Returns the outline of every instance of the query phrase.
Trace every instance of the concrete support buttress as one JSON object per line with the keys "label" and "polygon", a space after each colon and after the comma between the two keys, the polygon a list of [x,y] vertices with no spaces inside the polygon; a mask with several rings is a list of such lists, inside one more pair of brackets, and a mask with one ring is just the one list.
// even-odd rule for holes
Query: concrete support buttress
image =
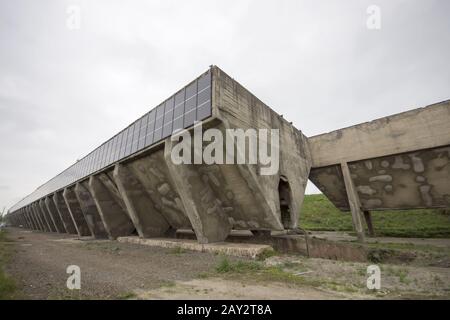
{"label": "concrete support buttress", "polygon": [[61,195],[57,193],[53,193],[53,201],[56,209],[61,219],[67,233],[72,234],[77,234],[77,231],[75,227],[74,223],[67,207]]}
{"label": "concrete support buttress", "polygon": [[205,182],[195,165],[175,165],[171,158],[171,154],[173,143],[170,137],[165,140],[164,159],[181,198],[185,209],[197,238],[198,242],[203,244],[208,243],[224,241],[228,236],[232,227],[229,221],[227,214],[223,211],[222,207],[217,204],[216,199],[211,189]]}
{"label": "concrete support buttress", "polygon": [[44,201],[44,199],[40,199],[42,200],[39,200],[39,206],[49,225],[51,232],[58,232],[56,225],[53,219],[49,213]]}
{"label": "concrete support buttress", "polygon": [[27,215],[24,209],[22,209],[21,212],[21,214],[24,219],[26,228],[29,229],[33,229],[33,228],[28,216]]}
{"label": "concrete support buttress", "polygon": [[67,233],[66,229],[60,216],[53,201],[51,194],[50,196],[45,197],[45,204],[49,213],[53,219],[54,222],[58,233]]}
{"label": "concrete support buttress", "polygon": [[105,174],[101,174],[98,176],[91,176],[89,180],[89,189],[95,203],[98,211],[103,221],[106,230],[111,240],[121,236],[128,236],[132,234],[135,228],[131,220],[126,211],[125,206],[121,200],[114,196],[110,189],[116,187],[109,185],[112,181],[104,181],[110,178]]}
{"label": "concrete support buttress", "polygon": [[126,206],[127,210],[140,237],[145,238],[157,237],[164,236],[167,231],[169,230],[170,226],[166,220],[160,212],[155,206],[151,199],[146,193],[146,191],[142,185],[129,169],[122,165],[118,164],[115,167],[113,175],[119,191]]}
{"label": "concrete support buttress", "polygon": [[358,241],[363,242],[365,241],[365,235],[363,221],[363,213],[361,207],[360,200],[352,180],[350,172],[347,163],[343,162],[341,165],[342,172],[346,189],[349,205],[351,210],[353,225],[358,237]]}
{"label": "concrete support buttress", "polygon": [[375,234],[372,221],[371,212],[369,211],[364,211],[364,216],[368,230],[370,236],[373,237],[375,236]]}
{"label": "concrete support buttress", "polygon": [[43,224],[40,218],[36,213],[33,207],[33,204],[30,204],[29,206],[29,210],[33,216],[34,216],[37,223],[40,231],[45,232],[45,229]]}
{"label": "concrete support buttress", "polygon": [[30,219],[31,222],[34,230],[39,230],[38,224],[37,223],[34,217],[31,213],[28,207],[29,206],[25,207],[24,208],[24,209],[26,213]]}
{"label": "concrete support buttress", "polygon": [[83,212],[77,198],[74,190],[70,188],[65,188],[62,196],[69,212],[77,232],[80,237],[85,236],[93,236],[93,235],[87,223]]}
{"label": "concrete support buttress", "polygon": [[29,206],[25,206],[27,207],[24,207],[25,211],[26,211],[28,216],[30,217],[33,224],[34,230],[40,231],[40,227],[35,217],[31,211]]}
{"label": "concrete support buttress", "polygon": [[34,202],[32,205],[32,207],[36,214],[40,219],[42,222],[44,229],[45,232],[51,232],[51,229],[49,224],[47,220],[43,214],[40,208],[39,202]]}
{"label": "concrete support buttress", "polygon": [[96,238],[108,238],[108,234],[105,228],[104,223],[101,218],[98,211],[97,207],[91,194],[88,189],[84,184],[85,182],[77,183],[74,190],[84,216],[87,223],[92,234]]}

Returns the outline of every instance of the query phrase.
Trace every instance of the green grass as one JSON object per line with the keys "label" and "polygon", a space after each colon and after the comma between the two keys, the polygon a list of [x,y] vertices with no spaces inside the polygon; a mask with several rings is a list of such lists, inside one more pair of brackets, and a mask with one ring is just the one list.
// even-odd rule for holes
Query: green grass
{"label": "green grass", "polygon": [[[419,209],[417,210],[377,211],[372,211],[372,219],[375,230],[376,236],[408,237],[429,238],[445,238],[450,237],[450,210],[428,209]],[[300,216],[300,226],[305,229],[319,231],[353,231],[351,216],[350,212],[342,212],[338,209],[323,195],[306,195]]]}
{"label": "green grass", "polygon": [[11,254],[9,244],[5,243],[10,241],[6,237],[5,231],[0,230],[0,300],[14,299],[16,288],[14,281],[9,277],[5,274],[4,269],[7,262]]}
{"label": "green grass", "polygon": [[[226,279],[237,279],[250,281],[254,281],[259,284],[266,282],[273,282],[282,283],[287,285],[300,286],[319,287],[329,289],[336,291],[354,292],[353,286],[328,280],[313,278],[306,276],[297,275],[291,272],[294,267],[296,271],[303,271],[303,265],[292,263],[293,264],[285,263],[284,265],[274,266],[264,266],[261,262],[255,261],[229,261],[227,257],[223,257],[218,264],[215,269],[216,274]],[[208,276],[215,275],[213,274],[209,274]]]}

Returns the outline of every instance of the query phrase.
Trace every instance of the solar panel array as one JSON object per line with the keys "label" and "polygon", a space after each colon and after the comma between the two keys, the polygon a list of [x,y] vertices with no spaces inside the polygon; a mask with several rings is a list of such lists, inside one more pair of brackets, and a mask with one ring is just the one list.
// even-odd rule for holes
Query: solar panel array
{"label": "solar panel array", "polygon": [[198,78],[156,107],[79,161],[43,185],[11,208],[10,213],[87,177],[96,172],[100,171],[108,166],[157,143],[170,136],[177,130],[187,128],[193,125],[195,121],[200,121],[210,117],[212,113],[211,98],[211,71],[209,70]]}

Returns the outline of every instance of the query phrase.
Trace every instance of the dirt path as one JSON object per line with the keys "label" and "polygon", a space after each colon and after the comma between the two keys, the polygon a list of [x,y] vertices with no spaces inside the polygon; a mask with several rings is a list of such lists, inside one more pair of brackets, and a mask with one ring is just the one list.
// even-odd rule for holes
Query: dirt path
{"label": "dirt path", "polygon": [[[147,289],[158,288],[172,281],[183,281],[192,279],[200,272],[208,270],[217,263],[218,257],[212,255],[190,252],[179,254],[167,249],[153,248],[118,243],[114,241],[72,241],[70,236],[32,232],[15,229],[10,229],[8,237],[14,241],[15,252],[7,270],[9,274],[16,278],[25,298],[38,299],[52,299],[77,297],[86,298],[98,298],[102,299],[126,297],[136,289]],[[65,269],[70,265],[78,265],[81,269],[81,291],[70,291],[66,289],[67,274]]]}
{"label": "dirt path", "polygon": [[[137,245],[105,240],[78,239],[73,236],[26,231],[21,229],[8,229],[8,238],[14,241],[10,244],[14,253],[6,271],[17,281],[21,297],[27,299],[168,299],[353,299],[393,298],[400,299],[416,297],[427,298],[450,298],[450,268],[440,268],[409,265],[380,265],[383,277],[383,289],[377,293],[369,292],[366,287],[366,273],[367,263],[358,263],[308,258],[292,255],[274,256],[261,263],[248,260],[228,257],[229,263],[235,267],[234,273],[218,273],[215,268],[223,262],[223,257],[212,254]],[[68,290],[66,286],[68,275],[65,269],[70,265],[78,265],[81,269],[81,290]]]}
{"label": "dirt path", "polygon": [[[266,285],[244,284],[235,281],[212,279],[197,279],[199,274],[213,270],[220,260],[219,256],[205,253],[189,252],[180,252],[167,249],[119,243],[115,241],[81,241],[67,235],[32,232],[19,229],[9,229],[8,238],[14,241],[14,255],[6,271],[17,280],[23,299],[66,299],[70,298],[95,299],[138,298],[148,299],[185,298],[212,299],[222,298],[227,299],[268,299],[272,298],[283,299],[319,299],[344,298],[339,294],[332,294],[311,288],[282,290],[280,284]],[[67,274],[66,269],[69,265],[78,265],[81,269],[81,290],[70,291],[66,288]]]}

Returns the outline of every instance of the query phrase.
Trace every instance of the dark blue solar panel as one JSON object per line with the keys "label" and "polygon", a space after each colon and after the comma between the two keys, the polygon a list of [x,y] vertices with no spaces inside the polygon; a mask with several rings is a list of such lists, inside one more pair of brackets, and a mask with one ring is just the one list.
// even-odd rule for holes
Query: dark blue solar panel
{"label": "dark blue solar panel", "polygon": [[10,212],[19,209],[56,191],[87,177],[92,174],[103,169],[108,166],[148,147],[168,137],[175,131],[192,126],[194,122],[204,120],[212,115],[211,96],[211,70],[205,73],[139,119],[135,122],[66,170],[39,188],[13,207]]}

